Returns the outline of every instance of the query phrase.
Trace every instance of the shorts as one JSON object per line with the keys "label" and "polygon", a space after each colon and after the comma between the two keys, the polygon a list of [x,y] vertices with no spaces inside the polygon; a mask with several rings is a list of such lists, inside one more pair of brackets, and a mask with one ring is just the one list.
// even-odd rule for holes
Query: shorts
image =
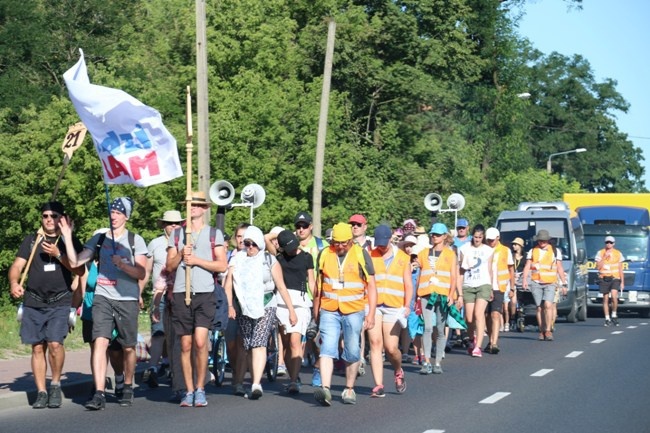
{"label": "shorts", "polygon": [[267,347],[268,345],[270,335],[277,323],[276,312],[276,307],[268,307],[264,309],[264,315],[260,318],[254,319],[247,316],[241,315],[237,317],[240,333],[242,337],[244,349],[248,350],[259,347]]}
{"label": "shorts", "polygon": [[621,280],[619,279],[610,278],[605,277],[599,279],[599,292],[602,294],[608,294],[612,291],[619,291],[620,289]]}
{"label": "shorts", "polygon": [[490,284],[486,284],[477,287],[463,286],[463,298],[465,303],[475,303],[477,299],[482,299],[486,301],[489,301],[492,291],[492,287]]}
{"label": "shorts", "polygon": [[118,336],[114,339],[124,347],[135,347],[137,342],[139,306],[138,300],[130,300],[122,301],[110,299],[100,295],[96,295],[93,301],[92,342],[101,337],[108,339],[110,342],[113,338],[113,332],[116,328]]}
{"label": "shorts", "polygon": [[[376,307],[375,318],[375,324],[381,319],[381,323],[395,324],[398,320],[400,315],[403,316],[403,311],[402,307],[397,308],[395,307],[390,307],[383,305],[379,305]],[[365,313],[367,316],[368,312],[368,308],[366,305]]]}
{"label": "shorts", "polygon": [[556,284],[551,283],[545,284],[541,284],[535,281],[531,281],[530,288],[530,292],[532,293],[536,306],[540,307],[543,300],[550,303],[554,303],[555,301],[556,288],[557,288]]}
{"label": "shorts", "polygon": [[[90,320],[81,319],[82,327],[82,337],[84,343],[92,343],[92,332],[93,322]],[[122,345],[115,340],[117,339],[113,339],[109,344],[108,349],[111,350],[122,350]]]}
{"label": "shorts", "polygon": [[363,324],[365,317],[365,312],[361,311],[349,314],[343,314],[338,311],[333,312],[321,309],[319,327],[321,339],[320,356],[335,359],[339,359],[339,343],[341,332],[343,332],[343,342],[344,346],[341,358],[348,363],[354,363],[360,361],[360,336],[363,328]]}
{"label": "shorts", "polygon": [[298,333],[302,335],[306,335],[306,331],[312,315],[311,313],[311,309],[307,307],[299,307],[293,306],[297,317],[297,322],[295,326],[290,326],[289,315],[289,309],[279,304],[276,311],[277,319],[284,329],[283,334]]}
{"label": "shorts", "polygon": [[201,328],[212,329],[216,311],[216,298],[213,292],[198,293],[192,294],[190,305],[186,307],[185,300],[185,292],[173,293],[172,308],[172,322],[176,336],[193,335],[195,328]]}
{"label": "shorts", "polygon": [[23,316],[21,321],[20,334],[22,343],[32,345],[44,342],[56,342],[62,344],[68,334],[69,329],[68,322],[68,317],[70,312],[70,308],[66,306],[43,308],[36,308],[23,306]]}
{"label": "shorts", "polygon": [[493,300],[488,303],[487,313],[497,312],[501,313],[502,309],[503,309],[504,299],[505,294],[498,290],[493,290]]}
{"label": "shorts", "polygon": [[[160,301],[159,312],[159,317],[160,317],[159,321],[155,323],[151,320],[151,336],[164,336],[165,332],[163,322],[164,324],[164,316],[166,312],[166,297],[167,296],[163,295]],[[153,311],[154,305],[152,304],[151,310]]]}

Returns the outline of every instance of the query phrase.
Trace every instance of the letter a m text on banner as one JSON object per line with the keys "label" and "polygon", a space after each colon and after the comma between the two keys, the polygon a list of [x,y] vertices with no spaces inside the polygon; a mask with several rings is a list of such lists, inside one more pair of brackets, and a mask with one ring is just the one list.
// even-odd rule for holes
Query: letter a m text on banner
{"label": "letter a m text on banner", "polygon": [[80,52],[80,60],[63,75],[72,102],[78,114],[91,135],[102,165],[105,184],[122,184],[129,183],[143,187],[165,182],[183,175],[175,139],[163,125],[160,113],[123,91],[90,83],[82,49]]}

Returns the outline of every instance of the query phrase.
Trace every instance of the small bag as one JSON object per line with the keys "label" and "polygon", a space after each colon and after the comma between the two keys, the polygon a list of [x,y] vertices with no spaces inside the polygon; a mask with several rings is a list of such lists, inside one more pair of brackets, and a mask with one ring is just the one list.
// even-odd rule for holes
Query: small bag
{"label": "small bag", "polygon": [[310,340],[315,338],[319,330],[319,327],[316,321],[312,318],[310,321],[306,330],[306,335],[307,339],[311,339]]}
{"label": "small bag", "polygon": [[418,297],[415,302],[415,304],[414,311],[416,315],[422,315],[422,299],[419,297]]}

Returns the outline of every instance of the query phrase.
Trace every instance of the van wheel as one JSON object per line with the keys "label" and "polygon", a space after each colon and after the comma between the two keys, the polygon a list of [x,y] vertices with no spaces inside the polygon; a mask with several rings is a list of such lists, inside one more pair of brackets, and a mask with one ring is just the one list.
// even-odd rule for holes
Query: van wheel
{"label": "van wheel", "polygon": [[587,298],[586,293],[582,301],[580,309],[578,313],[577,317],[579,321],[586,321],[588,313]]}
{"label": "van wheel", "polygon": [[574,323],[576,323],[578,320],[577,316],[579,308],[577,300],[575,296],[574,296],[570,312],[569,313],[566,317],[567,322]]}

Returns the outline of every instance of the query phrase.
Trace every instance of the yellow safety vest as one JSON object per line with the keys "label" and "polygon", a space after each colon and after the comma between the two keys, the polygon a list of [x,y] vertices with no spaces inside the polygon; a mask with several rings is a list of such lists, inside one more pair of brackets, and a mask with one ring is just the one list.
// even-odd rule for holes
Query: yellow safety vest
{"label": "yellow safety vest", "polygon": [[418,255],[418,260],[421,265],[421,272],[418,282],[417,296],[425,296],[435,292],[441,295],[449,296],[451,285],[451,277],[452,273],[457,271],[453,265],[456,256],[454,251],[450,247],[445,247],[442,251],[436,262],[436,268],[432,269],[429,262],[429,253],[431,249],[428,248],[421,251]]}
{"label": "yellow safety vest", "polygon": [[410,269],[410,257],[404,252],[398,249],[395,254],[388,268],[387,269],[381,253],[376,248],[371,251],[371,256],[375,270],[375,278],[378,297],[377,301],[377,305],[384,305],[390,307],[399,308],[404,306],[405,292],[403,276],[406,268]]}
{"label": "yellow safety vest", "polygon": [[[348,314],[363,311],[366,303],[366,289],[367,283],[361,276],[359,270],[360,263],[357,252],[352,250],[360,247],[354,244],[348,252],[343,264],[342,275],[340,275],[339,263],[339,259],[336,253],[331,248],[323,249],[319,263],[319,271],[322,276],[321,285],[321,308],[327,311],[339,311],[344,314]],[[363,270],[365,276],[365,262]]]}
{"label": "yellow safety vest", "polygon": [[598,254],[601,258],[601,261],[606,265],[608,265],[608,269],[602,269],[598,272],[600,277],[609,277],[620,278],[620,267],[622,260],[622,254],[619,250],[611,249],[611,254],[607,261],[604,257],[607,249],[601,249]]}
{"label": "yellow safety vest", "polygon": [[495,249],[494,255],[498,256],[496,265],[497,273],[496,277],[498,286],[500,292],[504,293],[507,289],[510,278],[510,273],[508,263],[508,256],[510,249],[503,245],[504,244],[499,244]]}
{"label": "yellow safety vest", "polygon": [[540,253],[541,248],[535,246],[532,250],[531,271],[531,279],[543,284],[556,283],[557,281],[557,270],[555,254],[555,248],[549,245],[543,256]]}

